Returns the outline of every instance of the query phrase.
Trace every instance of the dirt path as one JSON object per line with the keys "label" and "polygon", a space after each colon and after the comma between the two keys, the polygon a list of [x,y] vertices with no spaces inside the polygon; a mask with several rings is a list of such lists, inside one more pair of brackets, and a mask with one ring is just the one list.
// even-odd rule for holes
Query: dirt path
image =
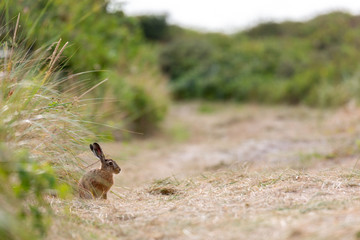
{"label": "dirt path", "polygon": [[121,159],[120,163],[124,170],[117,180],[119,186],[133,187],[152,182],[154,180],[169,177],[183,178],[197,175],[203,172],[229,167],[233,164],[245,163],[250,164],[275,164],[284,162],[295,164],[312,156],[331,155],[336,148],[353,140],[348,133],[344,135],[344,128],[353,122],[348,117],[344,123],[341,118],[346,117],[346,108],[337,114],[324,111],[316,111],[306,108],[278,107],[268,107],[232,105],[225,106],[194,103],[176,106],[172,109],[162,134],[150,139],[142,140],[137,140],[129,144],[125,143],[113,143],[105,145],[106,151],[115,159]]}
{"label": "dirt path", "polygon": [[[251,105],[244,106],[227,104],[217,105],[190,103],[173,107],[162,131],[157,136],[146,139],[119,143],[103,144],[104,152],[117,161],[123,170],[115,179],[116,183],[107,201],[84,201],[77,199],[69,201],[53,200],[52,205],[58,217],[48,239],[152,239],[156,240],[175,239],[343,239],[360,239],[360,186],[359,145],[357,140],[360,132],[360,109],[350,106],[334,111],[323,111],[297,107],[263,107]],[[89,162],[94,161],[93,156],[89,154]]]}

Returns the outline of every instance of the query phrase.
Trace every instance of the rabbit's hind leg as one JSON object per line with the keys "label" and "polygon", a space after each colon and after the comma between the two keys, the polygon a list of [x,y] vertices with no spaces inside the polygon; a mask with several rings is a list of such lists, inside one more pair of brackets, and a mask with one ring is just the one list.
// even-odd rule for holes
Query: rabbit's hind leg
{"label": "rabbit's hind leg", "polygon": [[79,186],[79,197],[85,199],[92,199],[94,198],[92,193],[88,190],[83,187]]}
{"label": "rabbit's hind leg", "polygon": [[101,198],[106,200],[107,198],[107,192],[103,192],[102,196],[101,197]]}

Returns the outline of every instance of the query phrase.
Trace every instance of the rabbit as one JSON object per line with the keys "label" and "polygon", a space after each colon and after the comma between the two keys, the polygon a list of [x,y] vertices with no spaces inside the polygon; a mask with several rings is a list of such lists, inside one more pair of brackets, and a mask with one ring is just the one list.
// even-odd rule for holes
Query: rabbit
{"label": "rabbit", "polygon": [[101,169],[93,169],[84,174],[80,180],[78,185],[79,189],[79,198],[92,199],[96,198],[97,199],[101,198],[103,199],[107,199],[107,193],[113,184],[113,174],[120,174],[121,169],[116,162],[111,159],[106,159],[100,146],[98,143],[90,144],[90,148],[97,158],[99,158],[101,163]]}

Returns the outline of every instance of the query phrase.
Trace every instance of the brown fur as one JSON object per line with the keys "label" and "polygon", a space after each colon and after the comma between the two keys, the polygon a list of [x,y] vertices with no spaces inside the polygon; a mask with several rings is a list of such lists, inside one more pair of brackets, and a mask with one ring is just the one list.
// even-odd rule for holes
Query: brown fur
{"label": "brown fur", "polygon": [[104,171],[100,169],[93,169],[85,174],[81,179],[79,183],[79,194],[81,198],[91,199],[94,198],[100,198],[107,199],[107,193],[110,189],[113,184],[113,176],[112,172]]}
{"label": "brown fur", "polygon": [[91,170],[85,174],[80,180],[78,185],[79,189],[79,194],[80,198],[90,199],[97,198],[107,199],[107,193],[110,189],[113,184],[113,174],[117,174],[121,171],[120,167],[116,163],[116,162],[110,159],[106,159],[100,147],[97,143],[95,143],[90,145],[90,148],[96,156],[100,159],[101,163],[101,169],[95,169]]}

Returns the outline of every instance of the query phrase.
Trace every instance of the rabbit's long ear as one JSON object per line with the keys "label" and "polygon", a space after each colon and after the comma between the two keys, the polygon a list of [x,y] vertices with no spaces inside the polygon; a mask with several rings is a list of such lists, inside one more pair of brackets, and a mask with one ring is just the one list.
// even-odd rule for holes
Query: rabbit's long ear
{"label": "rabbit's long ear", "polygon": [[92,152],[93,152],[95,156],[99,158],[102,162],[105,160],[105,157],[101,148],[99,144],[97,143],[92,143],[94,144],[90,144],[90,148]]}

